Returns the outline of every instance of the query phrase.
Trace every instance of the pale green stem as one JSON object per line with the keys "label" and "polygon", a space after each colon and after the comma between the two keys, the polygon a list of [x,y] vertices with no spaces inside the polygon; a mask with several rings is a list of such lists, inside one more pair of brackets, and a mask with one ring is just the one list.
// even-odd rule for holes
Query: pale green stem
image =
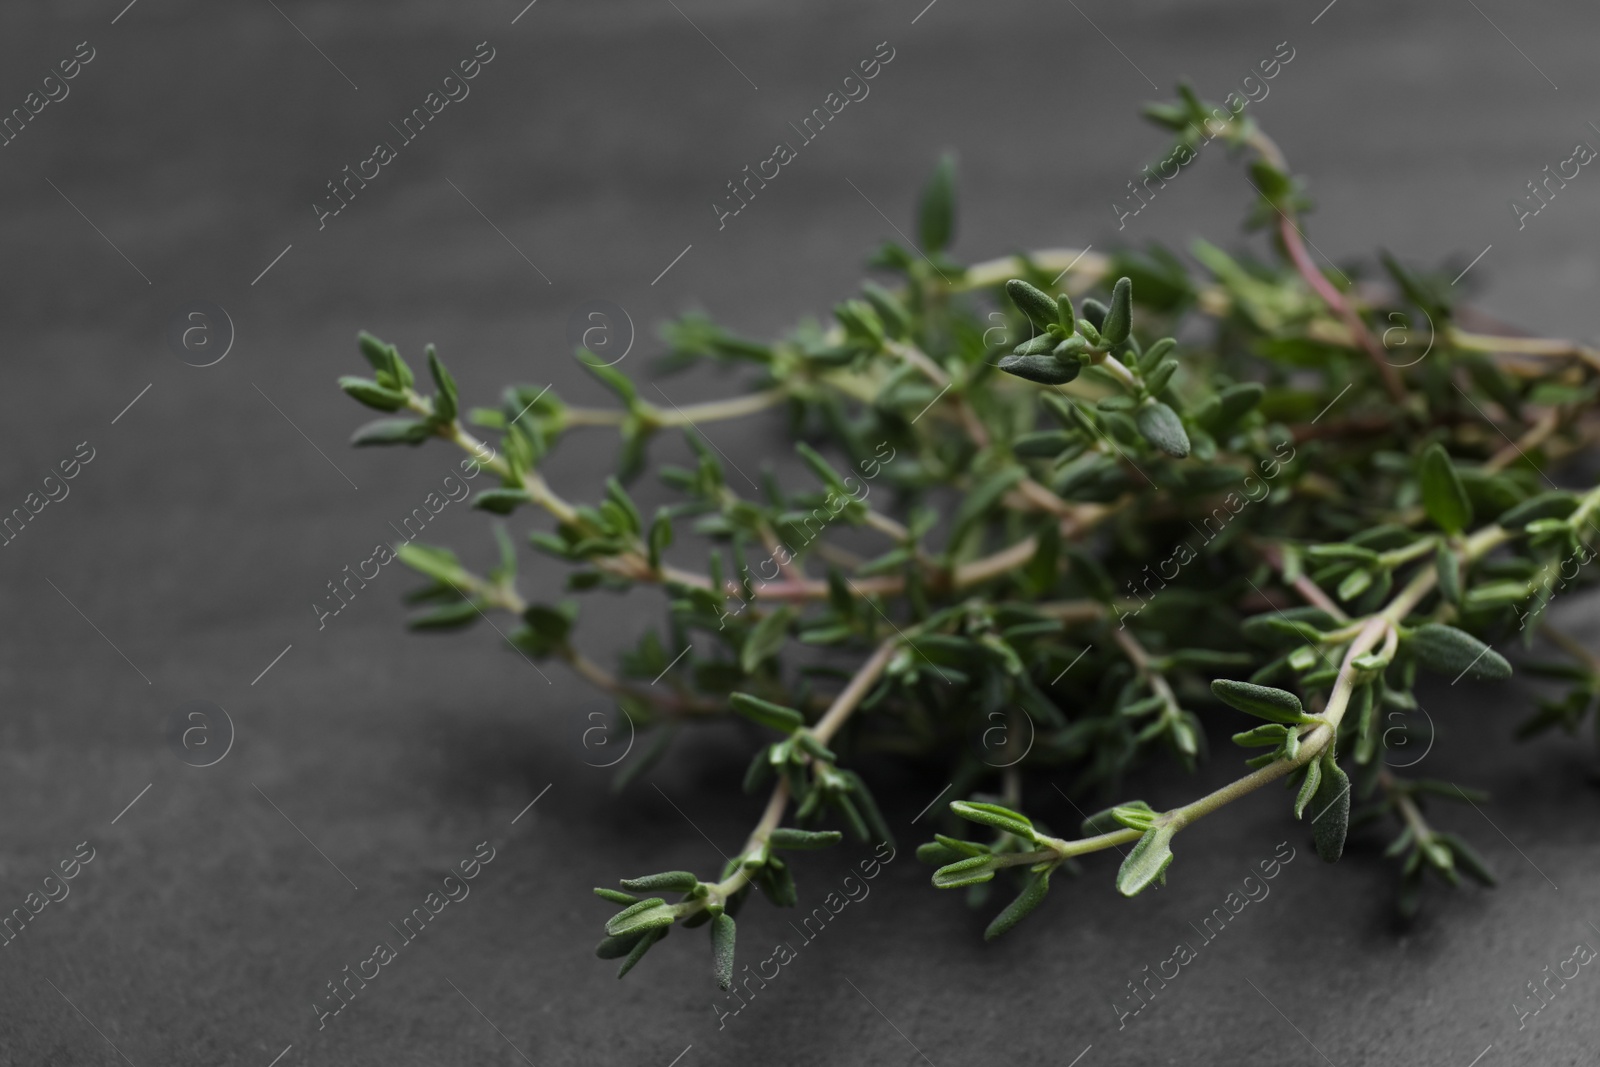
{"label": "pale green stem", "polygon": [[[1432,565],[1418,573],[1381,613],[1364,619],[1345,653],[1327,705],[1318,722],[1310,725],[1302,735],[1295,759],[1278,759],[1195,801],[1164,813],[1162,819],[1180,828],[1285,775],[1319,755],[1336,735],[1338,725],[1347,709],[1359,673],[1352,661],[1373,649],[1381,639],[1387,648],[1398,642],[1397,627],[1437,585],[1437,570]],[[1464,543],[1462,554],[1467,561],[1477,560],[1514,535],[1499,526],[1488,526],[1476,533]],[[1591,494],[1600,500],[1600,488]]]}
{"label": "pale green stem", "polygon": [[1419,558],[1434,550],[1438,542],[1437,538],[1427,537],[1403,547],[1382,553],[1380,557],[1380,565],[1390,569]]}
{"label": "pale green stem", "polygon": [[1177,698],[1163,674],[1153,669],[1147,652],[1130,630],[1119,628],[1112,631],[1113,640],[1118,644],[1138,674],[1150,687],[1152,694],[1160,698],[1163,704],[1161,715],[1164,719],[1174,716],[1180,710]]}
{"label": "pale green stem", "polygon": [[[898,638],[881,643],[874,654],[865,661],[810,732],[825,745],[844,724],[885,670],[898,646]],[[739,856],[746,857],[764,847],[771,833],[781,823],[790,796],[788,780],[780,776],[761,818],[749,836]],[[722,902],[749,883],[754,869],[741,864],[728,878],[711,886],[711,893],[705,901],[690,901],[678,906],[680,919],[703,909],[707,902]]]}
{"label": "pale green stem", "polygon": [[[786,389],[775,388],[760,392],[732,398],[666,409],[641,401],[640,406],[648,423],[658,427],[692,426],[704,422],[734,419],[757,413],[785,401],[789,395]],[[630,413],[622,409],[601,409],[570,407],[562,410],[560,418],[563,426],[620,426],[628,420]]]}
{"label": "pale green stem", "polygon": [[1131,391],[1138,391],[1140,383],[1130,370],[1115,357],[1107,353],[1096,364],[1117,378],[1119,382]]}

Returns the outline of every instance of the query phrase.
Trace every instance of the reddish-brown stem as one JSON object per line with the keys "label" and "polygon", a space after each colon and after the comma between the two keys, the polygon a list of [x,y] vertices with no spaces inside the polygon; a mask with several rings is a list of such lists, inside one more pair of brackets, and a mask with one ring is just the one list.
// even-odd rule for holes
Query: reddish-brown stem
{"label": "reddish-brown stem", "polygon": [[[1287,583],[1309,604],[1321,609],[1338,621],[1346,621],[1348,617],[1342,609],[1319,587],[1303,573]],[[1281,550],[1277,545],[1267,542],[1257,544],[1258,550],[1262,556],[1282,577],[1285,573],[1284,558]]]}
{"label": "reddish-brown stem", "polygon": [[1406,401],[1405,388],[1395,367],[1386,360],[1384,351],[1342,294],[1323,274],[1311,259],[1295,221],[1289,214],[1280,211],[1279,231],[1282,242],[1298,273],[1340,319],[1372,362],[1391,397],[1399,404]]}

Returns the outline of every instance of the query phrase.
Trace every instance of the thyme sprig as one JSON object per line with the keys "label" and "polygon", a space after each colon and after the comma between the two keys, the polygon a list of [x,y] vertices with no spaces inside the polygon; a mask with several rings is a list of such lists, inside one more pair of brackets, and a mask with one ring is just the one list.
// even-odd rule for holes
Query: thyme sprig
{"label": "thyme sprig", "polygon": [[[1339,860],[1350,828],[1390,820],[1404,913],[1421,905],[1424,873],[1493,883],[1488,866],[1460,836],[1429,821],[1429,798],[1484,801],[1479,793],[1391,768],[1389,715],[1416,712],[1419,667],[1453,683],[1494,684],[1512,673],[1504,647],[1542,632],[1567,660],[1534,668],[1571,686],[1565,699],[1544,702],[1524,730],[1579,729],[1600,694],[1600,660],[1544,620],[1554,595],[1589,580],[1600,488],[1557,488],[1558,463],[1592,449],[1600,354],[1582,343],[1467,330],[1448,274],[1379,259],[1385,282],[1318,262],[1305,235],[1309,187],[1251,118],[1202,102],[1189,89],[1147,114],[1189,147],[1217,139],[1238,153],[1257,198],[1247,222],[1267,235],[1258,255],[1194,243],[1196,270],[1163,247],[1104,254],[1057,248],[964,265],[954,257],[955,167],[941,163],[922,196],[917,249],[886,243],[871,261],[893,284],[870,282],[834,308],[831,325],[806,324],[771,344],[738,337],[694,313],[665,327],[668,366],[708,361],[744,375],[747,392],[682,407],[649,402],[629,376],[580,350],[576,358],[617,400],[610,408],[573,407],[544,387],[511,385],[495,407],[464,408],[453,378],[430,346],[424,385],[392,345],[361,335],[372,377],[340,379],[344,391],[385,416],[356,432],[355,445],[451,443],[497,480],[474,504],[499,517],[544,512],[528,543],[569,567],[569,591],[659,589],[669,617],[607,671],[577,647],[578,602],[531,603],[517,590],[517,552],[502,532],[499,565],[480,576],[445,548],[406,543],[399,558],[427,577],[414,627],[449,630],[508,613],[510,642],[531,659],[558,659],[619,703],[649,739],[620,769],[624,786],[662,757],[683,724],[739,716],[759,735],[744,785],[768,798],[742,849],[713,878],[682,870],[640,875],[595,893],[616,906],[597,952],[629,970],[674,927],[709,926],[715,978],[732,982],[736,913],[755,890],[780,907],[797,903],[792,854],[841,841],[891,839],[859,758],[874,751],[946,762],[956,786],[944,830],[918,849],[938,888],[963,888],[978,905],[1006,871],[1019,893],[989,924],[987,937],[1009,931],[1090,853],[1126,848],[1115,883],[1128,896],[1166,881],[1183,829],[1272,782],[1283,781],[1322,858]],[[790,485],[766,470],[751,494],[731,485],[700,427],[783,410],[808,477]],[[1255,753],[1238,779],[1200,797],[1117,801],[1129,772],[1166,759],[1193,770],[1217,735]],[[565,436],[593,428],[620,435],[619,471],[585,501],[561,495],[541,470]],[[661,432],[683,435],[693,461],[657,472],[674,499],[646,517],[628,490]],[[1029,812],[1057,804],[1053,786],[1100,809],[1063,837]],[[1006,734],[1001,761],[972,739],[974,722]]]}

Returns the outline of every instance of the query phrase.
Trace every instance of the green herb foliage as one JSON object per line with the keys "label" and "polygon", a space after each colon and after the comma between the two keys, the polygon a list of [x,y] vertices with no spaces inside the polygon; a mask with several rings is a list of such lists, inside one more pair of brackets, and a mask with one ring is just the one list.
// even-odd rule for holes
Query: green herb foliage
{"label": "green herb foliage", "polygon": [[[1340,858],[1348,833],[1389,820],[1403,913],[1420,906],[1424,874],[1492,883],[1489,867],[1460,836],[1433,828],[1430,800],[1487,801],[1461,786],[1399,775],[1382,758],[1406,731],[1384,724],[1416,710],[1419,665],[1449,686],[1497,685],[1513,671],[1505,650],[1542,632],[1565,658],[1531,666],[1567,692],[1540,704],[1521,732],[1580,729],[1600,696],[1600,661],[1543,620],[1553,596],[1588,580],[1600,488],[1552,489],[1559,462],[1589,447],[1600,353],[1569,341],[1486,336],[1459,325],[1448,271],[1415,270],[1386,255],[1360,288],[1305,242],[1306,187],[1256,123],[1184,92],[1149,113],[1184,144],[1219,138],[1246,157],[1267,254],[1236,256],[1202,240],[1189,249],[1198,271],[1162,247],[1103,255],[1064,249],[965,264],[955,259],[956,165],[942,160],[923,195],[915,225],[920,248],[885,244],[871,261],[886,277],[838,304],[832,326],[807,325],[770,344],[740,338],[693,314],[663,330],[672,366],[706,361],[745,375],[749,390],[728,400],[658,407],[621,370],[577,354],[616,405],[580,408],[535,385],[511,385],[496,406],[465,408],[445,363],[429,348],[421,380],[392,345],[361,335],[372,378],[340,378],[341,389],[383,416],[355,432],[355,445],[453,443],[490,476],[475,505],[518,523],[543,512],[525,535],[533,549],[568,566],[571,592],[658,587],[667,616],[609,671],[580,652],[578,602],[525,602],[508,541],[494,570],[476,575],[448,550],[409,544],[399,558],[426,577],[414,626],[455,629],[504,612],[504,633],[523,656],[564,661],[620,704],[644,734],[618,780],[636,780],[685,726],[740,717],[755,749],[744,786],[769,798],[743,849],[715,875],[673,870],[630,878],[596,895],[615,906],[596,954],[630,969],[675,926],[709,926],[712,978],[725,989],[734,971],[734,915],[755,889],[779,907],[797,903],[792,863],[842,838],[887,841],[891,832],[855,762],[869,750],[945,760],[957,785],[943,832],[917,850],[940,888],[962,888],[983,908],[999,884],[1016,895],[987,928],[994,938],[1040,907],[1058,869],[1106,848],[1125,854],[1114,883],[1127,896],[1167,883],[1185,826],[1280,778],[1325,861]],[[744,493],[697,428],[782,409],[807,476]],[[1128,772],[1167,759],[1192,770],[1211,736],[1228,735],[1251,756],[1234,784],[1198,799],[1121,800]],[[558,493],[541,472],[567,435],[608,426],[622,438],[618,474],[583,501]],[[674,500],[646,517],[626,487],[647,468],[652,440],[680,432],[693,461],[656,471]],[[1048,781],[1095,809],[1076,836],[1056,837],[1026,807],[1077,823]],[[1391,361],[1392,323],[1402,318],[1431,330]],[[971,744],[973,720],[1005,724],[1003,747]]]}

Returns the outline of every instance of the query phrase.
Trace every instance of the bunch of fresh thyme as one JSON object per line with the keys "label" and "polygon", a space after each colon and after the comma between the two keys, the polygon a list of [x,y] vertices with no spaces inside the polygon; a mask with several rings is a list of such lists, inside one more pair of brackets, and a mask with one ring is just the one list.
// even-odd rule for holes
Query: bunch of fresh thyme
{"label": "bunch of fresh thyme", "polygon": [[[1415,708],[1419,667],[1448,679],[1505,679],[1512,666],[1489,645],[1542,631],[1568,658],[1543,670],[1572,687],[1525,727],[1578,729],[1600,690],[1600,661],[1540,619],[1557,587],[1586,579],[1600,488],[1569,492],[1550,481],[1560,462],[1591,445],[1600,353],[1576,343],[1475,330],[1441,278],[1382,257],[1385,276],[1359,281],[1313,262],[1301,226],[1309,201],[1278,147],[1248,118],[1202,102],[1187,90],[1146,114],[1190,146],[1218,139],[1244,160],[1275,259],[1255,262],[1197,242],[1198,276],[1166,249],[1107,256],[1057,249],[964,266],[948,254],[956,216],[953,167],[941,163],[922,196],[917,250],[885,244],[871,262],[898,280],[838,304],[831,327],[807,325],[771,345],[738,338],[696,315],[665,328],[673,362],[705,360],[749,372],[750,393],[667,411],[644,399],[624,374],[579,350],[578,357],[620,402],[608,410],[572,407],[532,385],[508,387],[498,408],[463,409],[454,382],[430,346],[428,392],[390,344],[361,336],[374,378],[340,380],[351,397],[390,414],[356,433],[356,445],[453,441],[500,479],[474,502],[498,516],[526,507],[550,513],[555,529],[530,532],[533,548],[572,564],[572,591],[658,585],[670,602],[666,634],[648,633],[613,675],[575,646],[576,603],[530,604],[517,592],[511,543],[495,571],[471,574],[449,550],[405,544],[399,556],[429,579],[417,628],[464,627],[493,610],[520,620],[510,639],[525,655],[565,660],[653,736],[624,774],[644,771],[683,724],[738,714],[767,731],[744,782],[770,796],[742,851],[712,880],[684,870],[648,874],[595,893],[616,906],[597,953],[630,969],[675,926],[710,925],[716,977],[725,989],[733,971],[734,915],[755,888],[779,906],[797,901],[789,853],[857,837],[887,839],[890,832],[850,756],[875,749],[947,758],[958,786],[951,813],[980,827],[976,840],[941,835],[918,850],[940,888],[966,887],[979,904],[999,871],[1014,867],[1021,891],[988,928],[1002,934],[1042,901],[1055,870],[1077,856],[1132,843],[1116,882],[1128,896],[1165,879],[1175,837],[1187,826],[1256,788],[1284,778],[1324,860],[1338,860],[1350,825],[1392,819],[1403,913],[1417,909],[1424,878],[1493,880],[1471,846],[1427,821],[1431,799],[1478,799],[1453,785],[1398,776],[1380,757],[1392,734],[1378,718]],[[1051,836],[1023,813],[1032,768],[1112,800],[1126,771],[1164,753],[1191,768],[1206,750],[1203,716],[1222,729],[1245,725],[1235,711],[1262,721],[1232,739],[1256,754],[1243,778],[1198,799],[1164,808],[1128,799],[1084,820],[1076,836]],[[692,427],[783,408],[814,483],[785,486],[768,472],[758,496],[739,494]],[[542,477],[539,464],[566,431],[611,425],[622,435],[621,469],[592,503],[568,500]],[[659,472],[680,501],[644,517],[623,486],[644,468],[647,442],[663,429],[683,432],[698,461]],[[966,740],[974,710],[1034,742],[999,766],[979,758]],[[670,549],[685,525],[711,548],[703,571]],[[882,545],[869,559],[838,543],[844,526]],[[868,505],[866,483],[893,487]],[[1387,328],[1400,315],[1428,331]]]}

